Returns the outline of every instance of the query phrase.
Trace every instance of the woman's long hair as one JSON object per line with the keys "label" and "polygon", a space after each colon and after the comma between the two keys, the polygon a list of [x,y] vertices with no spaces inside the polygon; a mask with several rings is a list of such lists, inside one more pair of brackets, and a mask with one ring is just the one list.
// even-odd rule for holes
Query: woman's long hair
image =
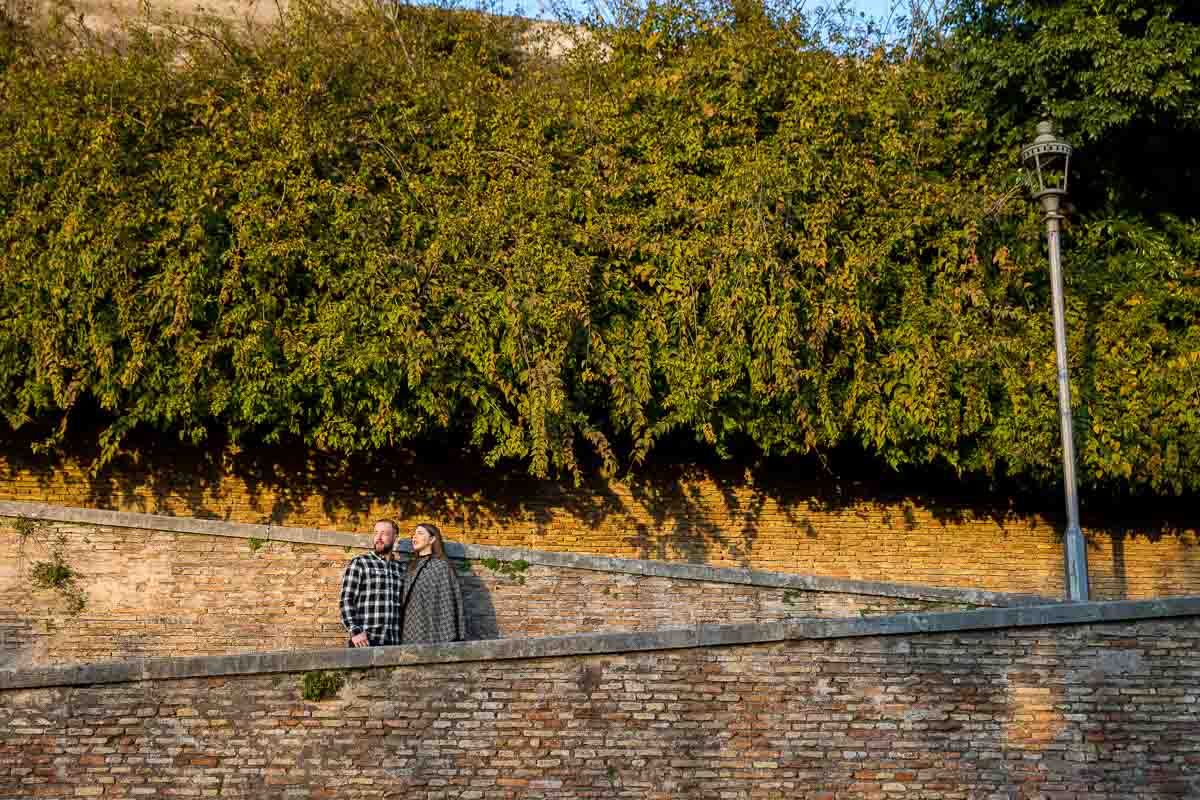
{"label": "woman's long hair", "polygon": [[[415,527],[424,529],[433,536],[432,551],[431,555],[444,561],[448,561],[444,548],[442,534],[439,528],[435,525],[431,523],[420,523]],[[407,565],[407,572],[415,571],[421,558],[414,552]]]}

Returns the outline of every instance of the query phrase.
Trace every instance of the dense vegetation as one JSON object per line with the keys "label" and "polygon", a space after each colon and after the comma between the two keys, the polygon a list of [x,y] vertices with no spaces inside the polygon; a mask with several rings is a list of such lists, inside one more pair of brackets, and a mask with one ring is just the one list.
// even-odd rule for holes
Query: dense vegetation
{"label": "dense vegetation", "polygon": [[901,470],[925,465],[1051,484],[1060,470],[1052,338],[1041,219],[1020,186],[1016,151],[1042,112],[1057,114],[1079,146],[1077,209],[1067,222],[1068,320],[1082,480],[1167,494],[1200,489],[1200,249],[1194,139],[1200,120],[1200,24],[1166,1],[973,0],[921,48],[829,49],[805,19],[744,3],[626,9],[617,22],[592,28],[565,57],[540,56],[519,21],[415,8],[344,8],[306,0],[277,27],[236,35],[213,23],[131,28],[117,45],[7,25],[0,67],[0,405],[11,428],[54,423],[53,443],[99,417],[107,458],[133,429],[155,429],[195,441],[215,433],[250,442],[295,437],[332,452],[381,451],[408,442],[464,437],[492,461],[518,459],[536,474],[571,474],[585,453],[618,470],[653,457],[663,437],[689,435],[717,453],[821,454],[849,445]]}

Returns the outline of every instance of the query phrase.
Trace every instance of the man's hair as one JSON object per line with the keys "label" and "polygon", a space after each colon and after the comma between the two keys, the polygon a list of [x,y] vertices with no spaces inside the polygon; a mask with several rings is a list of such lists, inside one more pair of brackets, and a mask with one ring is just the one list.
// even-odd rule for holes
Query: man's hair
{"label": "man's hair", "polygon": [[384,518],[373,523],[372,530],[374,530],[374,527],[380,524],[385,524],[389,525],[394,537],[398,538],[399,530],[399,526],[395,520],[388,518]]}

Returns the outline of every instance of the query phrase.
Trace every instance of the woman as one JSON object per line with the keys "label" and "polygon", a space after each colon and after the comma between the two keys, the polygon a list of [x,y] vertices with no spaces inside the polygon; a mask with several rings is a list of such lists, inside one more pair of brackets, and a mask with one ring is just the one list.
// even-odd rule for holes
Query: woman
{"label": "woman", "polygon": [[408,563],[403,586],[401,618],[401,642],[405,644],[449,642],[465,639],[464,613],[460,588],[454,571],[445,554],[441,533],[437,526],[430,523],[423,523],[416,526],[411,538],[413,556]]}

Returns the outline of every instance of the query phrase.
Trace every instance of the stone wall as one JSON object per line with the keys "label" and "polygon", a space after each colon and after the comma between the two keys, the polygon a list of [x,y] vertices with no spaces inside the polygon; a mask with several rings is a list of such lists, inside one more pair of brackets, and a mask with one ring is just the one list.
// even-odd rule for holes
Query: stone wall
{"label": "stone wall", "polygon": [[[293,451],[235,452],[146,445],[138,455],[92,474],[87,456],[50,458],[28,456],[15,444],[0,452],[0,499],[303,527],[367,531],[374,519],[391,515],[407,527],[423,520],[435,521],[453,538],[465,543],[696,563],[824,576],[1063,596],[1060,501],[1055,497],[1042,507],[1017,507],[1002,497],[927,492],[911,494],[782,469],[699,466],[658,467],[626,480],[590,480],[579,486],[478,467],[463,459],[441,463],[402,454],[385,463],[329,459]],[[1107,599],[1159,597],[1200,592],[1200,526],[1194,510],[1157,500],[1139,512],[1136,503],[1093,513],[1086,497],[1083,510],[1093,597]]]}
{"label": "stone wall", "polygon": [[[1103,800],[1200,796],[1200,600],[1069,606],[866,620],[747,626],[693,633],[590,636],[568,641],[497,642],[427,648],[386,648],[239,659],[173,660],[102,669],[0,675],[0,797],[135,796],[293,798],[576,798],[580,797],[715,798],[1039,798]],[[346,683],[328,699],[310,702],[301,696],[306,667],[365,666],[371,656],[377,666],[338,673]]]}
{"label": "stone wall", "polygon": [[[362,551],[368,537],[335,532],[294,530],[119,513],[103,514],[41,507],[40,514],[51,519],[22,536],[14,518],[0,519],[0,666],[89,661],[134,657],[339,647],[347,638],[337,612],[341,574],[350,557]],[[959,608],[1030,601],[987,593],[783,576],[558,554],[455,547],[471,638],[526,637],[614,630],[644,630],[685,625],[779,620],[794,617],[860,616],[929,608]],[[52,561],[55,547],[78,576],[77,587],[86,597],[78,610],[55,588],[36,588],[29,578],[33,563]],[[122,523],[122,527],[72,522],[98,516]],[[0,514],[31,508],[0,501]]]}

